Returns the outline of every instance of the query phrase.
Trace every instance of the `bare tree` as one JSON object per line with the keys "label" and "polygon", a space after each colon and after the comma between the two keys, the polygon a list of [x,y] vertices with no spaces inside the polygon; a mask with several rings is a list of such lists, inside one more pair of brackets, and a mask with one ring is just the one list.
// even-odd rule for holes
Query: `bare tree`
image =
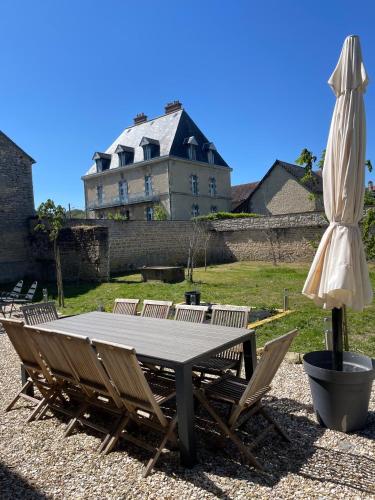
{"label": "bare tree", "polygon": [[191,224],[192,224],[191,229],[189,236],[188,243],[188,250],[187,273],[187,280],[193,283],[193,275],[197,257],[203,245],[203,237],[205,230],[204,225],[199,221],[195,219],[192,219]]}

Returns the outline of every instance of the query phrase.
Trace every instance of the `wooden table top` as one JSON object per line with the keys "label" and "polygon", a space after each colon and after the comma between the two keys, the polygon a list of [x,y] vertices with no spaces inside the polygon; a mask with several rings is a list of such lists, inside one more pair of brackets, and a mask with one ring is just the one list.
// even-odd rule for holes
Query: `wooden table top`
{"label": "wooden table top", "polygon": [[179,321],[149,318],[101,312],[91,312],[40,324],[35,327],[41,330],[52,330],[58,332],[76,334],[86,336],[92,340],[97,339],[133,347],[141,359],[159,360],[166,366],[173,366],[177,364],[189,364],[200,358],[205,358],[250,339],[255,334],[254,330],[193,323]]}

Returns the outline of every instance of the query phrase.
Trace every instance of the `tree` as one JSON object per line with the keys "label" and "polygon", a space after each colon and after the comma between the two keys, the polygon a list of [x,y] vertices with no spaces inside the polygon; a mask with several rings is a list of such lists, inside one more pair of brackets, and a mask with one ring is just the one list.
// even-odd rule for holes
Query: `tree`
{"label": "tree", "polygon": [[326,149],[323,149],[321,155],[321,156],[318,162],[318,167],[322,170],[324,166],[326,151]]}
{"label": "tree", "polygon": [[39,221],[35,227],[35,231],[41,231],[47,234],[53,245],[53,249],[56,269],[56,276],[58,295],[58,303],[60,307],[65,307],[64,298],[62,273],[61,266],[60,251],[58,241],[59,234],[64,224],[66,217],[66,210],[60,205],[55,205],[54,200],[49,199],[45,202],[40,204],[37,210],[37,213]]}
{"label": "tree", "polygon": [[159,221],[168,219],[168,214],[164,206],[159,204],[160,205],[156,205],[154,208],[153,216],[154,220],[159,220]]}
{"label": "tree", "polygon": [[373,169],[372,165],[371,160],[367,159],[369,160],[366,160],[365,165],[370,173],[371,173]]}
{"label": "tree", "polygon": [[305,148],[301,151],[300,155],[295,161],[298,165],[303,166],[305,170],[305,173],[301,180],[302,183],[305,183],[313,179],[312,172],[315,161],[316,162],[317,158],[313,153]]}
{"label": "tree", "polygon": [[201,248],[202,242],[202,238],[205,230],[203,225],[197,220],[193,218],[191,222],[192,225],[188,241],[188,251],[187,274],[187,280],[193,283],[193,275],[196,258],[198,253]]}

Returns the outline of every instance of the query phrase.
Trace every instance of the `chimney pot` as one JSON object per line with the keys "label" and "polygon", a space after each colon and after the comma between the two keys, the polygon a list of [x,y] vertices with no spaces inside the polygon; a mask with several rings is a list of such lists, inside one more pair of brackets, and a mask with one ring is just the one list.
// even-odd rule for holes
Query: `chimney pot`
{"label": "chimney pot", "polygon": [[134,117],[134,123],[135,125],[146,122],[147,121],[147,117],[143,112],[138,114]]}
{"label": "chimney pot", "polygon": [[165,114],[168,114],[179,110],[182,109],[182,105],[180,101],[179,100],[175,100],[166,104],[165,109]]}

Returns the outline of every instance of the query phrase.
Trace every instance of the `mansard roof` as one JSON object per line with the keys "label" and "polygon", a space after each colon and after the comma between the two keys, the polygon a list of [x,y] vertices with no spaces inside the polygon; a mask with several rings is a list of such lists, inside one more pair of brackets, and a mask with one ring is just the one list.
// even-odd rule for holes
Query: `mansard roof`
{"label": "mansard roof", "polygon": [[27,153],[11,139],[2,131],[0,129],[0,135],[9,143],[16,149],[32,163],[30,164],[33,164],[37,162]]}
{"label": "mansard roof", "polygon": [[[183,109],[180,109],[161,116],[126,128],[114,142],[105,150],[105,154],[112,155],[111,160],[110,169],[117,168],[119,165],[118,155],[116,154],[119,145],[134,149],[134,163],[144,161],[144,155],[141,142],[147,139],[150,143],[153,142],[160,145],[160,157],[165,156],[175,156],[187,159],[185,139],[193,136],[198,144],[196,155],[196,161],[207,161],[207,156],[204,150],[205,144],[212,144]],[[215,154],[215,164],[227,167],[229,166],[217,152]],[[96,173],[96,166],[94,163],[85,175]]]}

